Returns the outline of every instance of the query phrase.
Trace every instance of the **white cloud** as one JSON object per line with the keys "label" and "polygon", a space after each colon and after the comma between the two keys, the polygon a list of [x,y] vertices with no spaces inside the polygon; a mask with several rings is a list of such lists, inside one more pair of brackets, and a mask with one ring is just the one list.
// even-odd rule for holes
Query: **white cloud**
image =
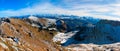
{"label": "white cloud", "polygon": [[[49,13],[52,14],[64,14],[71,15],[86,16],[92,16],[96,18],[108,19],[113,20],[119,20],[120,22],[120,16],[119,18],[120,14],[120,9],[119,11],[120,7],[117,6],[120,6],[120,4],[119,3],[115,4],[100,5],[85,5],[75,4],[75,6],[70,6],[70,8],[66,8],[58,7],[54,5],[52,5],[52,4],[48,2],[48,3],[41,4],[37,4],[31,7],[24,8],[19,10],[10,10],[0,11],[1,16],[14,16],[18,15],[16,16],[24,15],[39,14]],[[69,2],[70,2],[74,1],[72,0],[70,1]],[[69,1],[67,0],[65,1],[67,2]],[[84,1],[88,1],[90,0],[86,0]]]}

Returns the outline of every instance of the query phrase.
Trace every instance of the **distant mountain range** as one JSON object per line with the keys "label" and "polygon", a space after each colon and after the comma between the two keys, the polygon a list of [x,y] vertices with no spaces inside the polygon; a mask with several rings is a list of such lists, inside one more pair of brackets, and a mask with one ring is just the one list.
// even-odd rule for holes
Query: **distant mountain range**
{"label": "distant mountain range", "polygon": [[[79,48],[79,50],[88,50],[90,49],[89,48],[93,48],[89,50],[96,50],[96,49],[103,50],[103,49],[99,49],[99,45],[103,47],[106,45],[104,44],[109,44],[104,48],[106,51],[108,47],[109,48],[113,50],[117,49],[114,47],[117,47],[120,51],[120,48],[115,44],[120,42],[120,22],[118,21],[108,20],[95,18],[88,16],[83,16],[83,17],[71,15],[61,15],[53,14],[55,15],[47,14],[45,15],[35,15],[17,16],[12,16],[8,18],[0,18],[0,45],[1,49],[0,50],[13,51],[32,51],[32,50],[35,51],[58,51],[56,50],[61,51],[61,50],[64,51],[73,50],[77,49],[75,47]],[[115,45],[112,48],[111,46],[110,48],[111,44]],[[88,48],[84,48],[82,48],[86,46],[86,44]],[[84,46],[81,45],[84,44]]]}

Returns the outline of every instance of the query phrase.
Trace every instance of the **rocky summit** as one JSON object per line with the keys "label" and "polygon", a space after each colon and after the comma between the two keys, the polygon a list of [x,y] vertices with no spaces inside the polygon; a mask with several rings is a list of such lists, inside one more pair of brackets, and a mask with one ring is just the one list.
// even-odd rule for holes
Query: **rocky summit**
{"label": "rocky summit", "polygon": [[21,17],[16,17],[4,18],[0,18],[0,51],[71,51],[69,50],[74,51],[120,51],[120,21],[116,21],[110,20],[100,19],[89,17],[78,17],[68,16],[67,18],[63,16],[57,17],[51,17],[45,16],[47,17],[33,16],[23,16]]}

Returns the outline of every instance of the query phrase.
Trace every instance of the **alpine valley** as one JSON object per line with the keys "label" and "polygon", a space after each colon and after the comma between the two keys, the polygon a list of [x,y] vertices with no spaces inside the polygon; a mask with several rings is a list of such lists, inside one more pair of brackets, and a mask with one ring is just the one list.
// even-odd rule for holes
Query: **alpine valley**
{"label": "alpine valley", "polygon": [[46,14],[44,15],[35,15],[17,16],[12,16],[7,18],[5,17],[1,17],[0,20],[0,51],[120,51],[120,21],[109,20],[105,19],[100,19],[88,16],[82,16],[68,15]]}

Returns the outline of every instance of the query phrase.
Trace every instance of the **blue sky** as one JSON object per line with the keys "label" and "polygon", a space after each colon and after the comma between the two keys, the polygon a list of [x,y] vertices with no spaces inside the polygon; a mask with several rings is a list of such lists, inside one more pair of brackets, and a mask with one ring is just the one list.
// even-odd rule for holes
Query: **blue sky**
{"label": "blue sky", "polygon": [[31,15],[36,14],[45,14],[43,13],[47,14],[45,13],[49,14],[47,13],[52,14],[66,14],[71,15],[86,16],[92,16],[98,18],[109,19],[116,20],[120,20],[120,0],[0,0],[0,14],[1,18],[3,15],[4,17],[11,16],[12,16],[29,15],[27,14]]}

